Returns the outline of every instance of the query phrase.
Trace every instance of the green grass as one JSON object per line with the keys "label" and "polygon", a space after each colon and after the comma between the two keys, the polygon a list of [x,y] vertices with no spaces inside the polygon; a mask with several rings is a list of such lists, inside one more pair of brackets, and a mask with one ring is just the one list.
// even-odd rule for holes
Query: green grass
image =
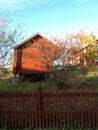
{"label": "green grass", "polygon": [[49,88],[47,89],[51,88],[50,89],[55,87],[53,82],[51,82],[51,86],[49,82],[49,81],[34,82],[30,82],[26,81],[17,83],[18,84],[13,84],[13,76],[11,75],[6,75],[0,78],[0,91],[30,91],[35,90],[41,87],[44,89],[45,89]]}
{"label": "green grass", "polygon": [[78,88],[81,89],[90,89],[94,90],[98,92],[98,72],[94,73],[95,72],[89,72],[85,74],[79,73],[75,74],[74,76],[74,73],[72,79],[70,76],[69,81],[71,88],[72,89]]}
{"label": "green grass", "polygon": [[[0,91],[32,91],[39,88],[40,87],[42,87],[44,89],[53,89],[51,90],[57,89],[57,88],[53,81],[49,82],[50,81],[34,82],[26,82],[28,81],[17,83],[18,84],[13,84],[12,79],[13,81],[13,76],[10,72],[10,75],[9,73],[5,75],[4,74],[1,78],[0,76]],[[81,88],[86,89],[92,89],[98,92],[98,71],[95,75],[95,73],[88,72],[90,73],[84,74],[79,73],[75,72],[73,72],[69,75],[68,79],[68,83],[69,85],[68,89],[75,90],[76,88],[80,88],[81,90]]]}

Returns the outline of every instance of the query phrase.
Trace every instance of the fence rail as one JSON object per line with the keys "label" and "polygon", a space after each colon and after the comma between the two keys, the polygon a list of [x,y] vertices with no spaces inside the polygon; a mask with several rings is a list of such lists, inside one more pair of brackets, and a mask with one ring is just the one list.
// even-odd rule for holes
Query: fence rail
{"label": "fence rail", "polygon": [[35,127],[33,128],[42,127],[67,127],[65,126],[72,127],[85,127],[98,128],[98,93],[91,91],[82,91],[73,92],[67,91],[65,92],[51,91],[37,90],[39,91],[31,92],[0,92],[0,127],[6,127],[13,128],[18,127],[16,128],[27,127]]}

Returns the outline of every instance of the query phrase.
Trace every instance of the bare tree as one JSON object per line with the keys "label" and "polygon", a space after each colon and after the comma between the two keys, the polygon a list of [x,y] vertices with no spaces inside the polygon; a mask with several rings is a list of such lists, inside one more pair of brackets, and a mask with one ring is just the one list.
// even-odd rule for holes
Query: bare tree
{"label": "bare tree", "polygon": [[65,40],[63,39],[54,38],[53,41],[55,44],[56,45],[52,45],[52,44],[48,42],[49,43],[46,43],[42,41],[41,41],[40,45],[42,46],[40,48],[42,52],[42,56],[44,60],[43,60],[44,62],[47,66],[49,74],[52,74],[53,79],[58,87],[67,88],[68,86],[68,81],[67,83],[69,76],[69,71],[73,69],[74,69],[73,63],[72,59],[73,61],[73,54],[74,46],[76,49],[76,44],[69,40],[73,40],[69,38],[69,39],[66,38]]}
{"label": "bare tree", "polygon": [[4,68],[9,66],[10,64],[11,66],[13,55],[13,46],[18,42],[23,39],[22,33],[23,35],[22,23],[19,24],[14,26],[13,28],[12,24],[13,26],[12,22],[13,22],[9,17],[9,15],[4,16],[0,15],[0,70],[2,73]]}

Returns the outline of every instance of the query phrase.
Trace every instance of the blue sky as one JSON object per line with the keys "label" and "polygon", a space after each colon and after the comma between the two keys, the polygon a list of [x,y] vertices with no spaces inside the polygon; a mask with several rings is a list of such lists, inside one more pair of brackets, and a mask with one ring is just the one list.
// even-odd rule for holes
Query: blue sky
{"label": "blue sky", "polygon": [[66,36],[66,34],[75,33],[79,32],[80,29],[82,29],[86,28],[91,31],[93,30],[97,30],[98,28],[98,0],[0,0],[0,13],[3,14],[10,12],[10,16],[11,18],[15,24],[22,22],[24,26],[25,34],[28,36],[32,35],[37,32],[39,32],[46,36],[46,37],[61,36]]}

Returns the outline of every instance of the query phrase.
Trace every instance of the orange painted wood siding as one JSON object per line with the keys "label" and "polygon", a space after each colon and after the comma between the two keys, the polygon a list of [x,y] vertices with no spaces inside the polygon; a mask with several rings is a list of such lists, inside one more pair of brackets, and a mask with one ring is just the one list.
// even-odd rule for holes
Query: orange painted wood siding
{"label": "orange painted wood siding", "polygon": [[34,47],[32,43],[29,47],[22,49],[22,60],[21,58],[22,62],[22,66],[21,67],[22,71],[26,72],[30,71],[28,72],[32,71],[30,72],[35,71],[44,72],[48,71],[47,65],[46,65],[42,56],[41,51],[35,48]]}
{"label": "orange painted wood siding", "polygon": [[[49,72],[50,71],[48,66],[49,64],[52,65],[53,63],[52,64],[53,59],[50,57],[55,57],[57,48],[55,48],[57,47],[45,39],[41,38],[36,41],[32,41],[32,43],[28,44],[26,43],[16,48],[15,47],[14,54],[14,58],[13,69],[13,73],[38,73],[42,73]],[[47,66],[47,59],[49,60]]]}

